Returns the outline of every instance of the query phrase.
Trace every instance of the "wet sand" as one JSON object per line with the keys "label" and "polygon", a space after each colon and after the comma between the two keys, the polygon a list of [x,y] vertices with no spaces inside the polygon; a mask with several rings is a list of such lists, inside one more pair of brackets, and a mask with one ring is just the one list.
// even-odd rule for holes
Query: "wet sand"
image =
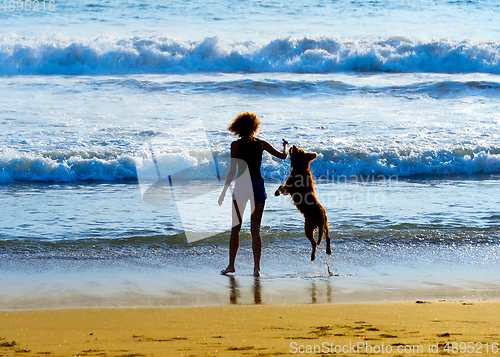
{"label": "wet sand", "polygon": [[315,263],[308,262],[310,248],[304,244],[304,251],[265,248],[263,252],[262,277],[253,278],[253,257],[247,240],[240,249],[236,275],[224,276],[219,274],[222,264],[227,262],[227,248],[195,247],[188,251],[178,250],[122,250],[123,255],[134,254],[138,257],[108,257],[109,250],[102,249],[102,256],[72,256],[74,250],[61,248],[69,256],[33,255],[12,256],[5,254],[0,258],[0,286],[7,287],[0,290],[0,311],[71,309],[88,308],[152,308],[241,305],[290,305],[394,302],[424,300],[436,301],[441,300],[487,301],[500,300],[500,277],[492,272],[499,271],[498,246],[417,246],[388,248],[384,246],[360,247],[359,252],[347,246],[337,246],[337,250],[328,259],[321,250]]}
{"label": "wet sand", "polygon": [[414,302],[392,303],[291,305],[258,306],[253,305],[178,308],[80,309],[0,312],[0,356],[38,356],[42,355],[61,356],[259,356],[331,353],[340,355],[355,354],[384,354],[416,356],[447,355],[445,348],[449,342],[450,354],[460,355],[473,354],[467,348],[483,355],[497,355],[500,341],[500,301],[418,301]]}

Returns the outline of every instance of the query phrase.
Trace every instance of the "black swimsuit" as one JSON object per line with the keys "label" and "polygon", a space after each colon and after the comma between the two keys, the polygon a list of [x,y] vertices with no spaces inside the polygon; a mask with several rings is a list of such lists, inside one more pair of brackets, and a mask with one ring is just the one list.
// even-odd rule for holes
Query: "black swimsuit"
{"label": "black swimsuit", "polygon": [[238,140],[239,146],[236,158],[242,160],[238,162],[238,176],[233,195],[238,201],[249,199],[242,189],[240,188],[243,186],[238,184],[238,180],[248,168],[250,179],[251,177],[252,188],[254,201],[258,203],[265,201],[267,197],[264,185],[264,181],[261,174],[262,150],[260,140],[256,139],[257,140],[250,141]]}

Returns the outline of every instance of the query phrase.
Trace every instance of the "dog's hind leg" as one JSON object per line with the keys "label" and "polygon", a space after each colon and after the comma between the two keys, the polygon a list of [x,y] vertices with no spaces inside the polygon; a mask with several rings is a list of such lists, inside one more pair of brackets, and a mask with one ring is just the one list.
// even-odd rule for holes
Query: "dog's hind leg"
{"label": "dog's hind leg", "polygon": [[324,226],[322,227],[320,227],[320,229],[324,229],[326,242],[326,253],[329,255],[331,255],[332,251],[331,250],[331,241],[329,235],[329,228],[327,223],[325,222]]}
{"label": "dog's hind leg", "polygon": [[314,232],[315,226],[306,220],[304,228],[306,237],[310,240],[312,248],[311,259],[311,261],[314,261],[316,257],[316,246],[317,244],[315,240],[314,239]]}

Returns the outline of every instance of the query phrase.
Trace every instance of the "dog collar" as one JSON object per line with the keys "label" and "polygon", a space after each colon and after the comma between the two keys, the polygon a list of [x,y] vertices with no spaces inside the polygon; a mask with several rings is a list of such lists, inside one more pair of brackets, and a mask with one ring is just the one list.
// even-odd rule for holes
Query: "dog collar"
{"label": "dog collar", "polygon": [[296,163],[292,166],[295,168],[295,167],[299,167],[308,168],[308,164],[300,163]]}

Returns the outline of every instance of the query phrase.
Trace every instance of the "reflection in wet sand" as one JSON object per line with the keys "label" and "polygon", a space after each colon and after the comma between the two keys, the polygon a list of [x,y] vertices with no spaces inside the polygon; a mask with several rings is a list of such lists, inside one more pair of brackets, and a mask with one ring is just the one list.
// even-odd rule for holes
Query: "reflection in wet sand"
{"label": "reflection in wet sand", "polygon": [[257,305],[262,303],[261,290],[262,285],[261,287],[260,277],[254,277],[254,284],[253,288],[254,298],[254,304],[256,304]]}
{"label": "reflection in wet sand", "polygon": [[228,291],[229,289],[229,302],[232,304],[247,304],[251,303],[249,297],[246,293],[251,291],[253,296],[253,304],[258,305],[267,303],[269,304],[286,303],[290,300],[288,298],[290,294],[297,295],[310,296],[310,303],[333,303],[333,290],[330,279],[321,279],[321,281],[314,280],[310,282],[309,288],[286,292],[287,298],[285,298],[281,301],[277,301],[275,294],[276,292],[272,289],[268,289],[268,293],[273,292],[274,294],[263,297],[263,285],[271,281],[257,277],[253,277],[252,279],[253,284],[248,284],[250,279],[243,277],[238,279],[233,275],[226,275],[229,280]]}
{"label": "reflection in wet sand", "polygon": [[[235,276],[231,275],[226,275],[229,279],[229,300],[231,304],[238,304],[238,300],[241,298],[241,293],[239,285]],[[262,286],[261,284],[260,277],[254,277],[253,292],[253,298],[254,304],[258,305],[262,303],[262,299],[261,290]]]}
{"label": "reflection in wet sand", "polygon": [[230,294],[229,295],[229,299],[231,304],[237,304],[238,299],[239,291],[238,285],[235,277],[231,275],[227,275],[229,279],[230,283],[229,290]]}

